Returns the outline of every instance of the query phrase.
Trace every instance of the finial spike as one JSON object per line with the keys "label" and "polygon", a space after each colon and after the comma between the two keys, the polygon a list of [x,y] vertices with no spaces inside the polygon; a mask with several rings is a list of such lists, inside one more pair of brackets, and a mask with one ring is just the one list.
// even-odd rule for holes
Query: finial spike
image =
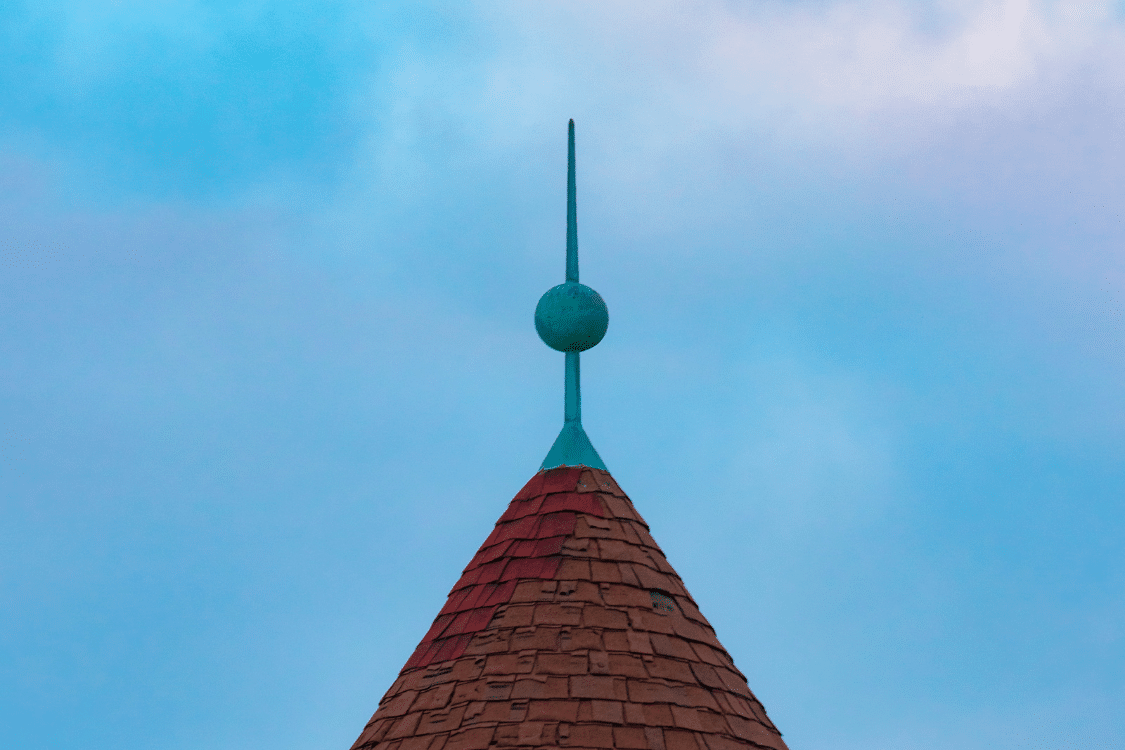
{"label": "finial spike", "polygon": [[567,197],[567,242],[566,265],[566,281],[579,282],[578,252],[576,206],[575,151],[575,141],[574,120],[570,119],[568,129],[568,174]]}
{"label": "finial spike", "polygon": [[595,291],[579,283],[577,247],[574,120],[570,119],[568,129],[567,247],[566,264],[566,282],[549,290],[540,300],[535,313],[536,329],[543,341],[556,350],[565,352],[565,381],[564,426],[540,468],[547,469],[563,466],[586,466],[602,469],[606,468],[583,429],[581,421],[580,352],[597,344],[605,334],[608,323],[608,313],[603,300]]}

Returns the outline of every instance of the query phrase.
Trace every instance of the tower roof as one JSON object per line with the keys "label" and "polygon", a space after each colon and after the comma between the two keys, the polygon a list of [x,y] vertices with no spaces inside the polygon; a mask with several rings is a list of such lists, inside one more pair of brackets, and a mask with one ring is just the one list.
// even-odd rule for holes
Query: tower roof
{"label": "tower roof", "polygon": [[599,294],[578,282],[574,123],[569,123],[566,282],[545,293],[536,309],[535,326],[545,344],[565,353],[564,426],[536,475],[517,494],[466,568],[437,616],[353,746],[353,750],[487,750],[491,748],[574,748],[634,750],[788,750],[783,740],[650,533],[646,523],[609,474],[581,425],[579,353],[597,344],[608,329],[608,311]]}
{"label": "tower roof", "polygon": [[490,748],[617,748],[621,750],[739,750],[746,748],[787,749],[783,739],[650,533],[646,523],[607,471],[582,467],[565,467],[539,471],[513,499],[450,593],[447,601],[351,750],[486,750]]}

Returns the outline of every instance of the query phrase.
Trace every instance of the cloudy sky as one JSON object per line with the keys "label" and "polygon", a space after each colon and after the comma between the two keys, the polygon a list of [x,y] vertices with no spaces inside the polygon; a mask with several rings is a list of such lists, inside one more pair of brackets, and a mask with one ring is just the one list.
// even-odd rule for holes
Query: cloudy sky
{"label": "cloudy sky", "polygon": [[576,119],[581,278],[606,298],[612,322],[604,342],[583,357],[585,428],[794,750],[1092,750],[1125,746],[1125,154],[1125,5],[1107,0],[838,0],[417,3],[203,0],[6,0],[0,7],[0,719],[7,748],[110,750],[343,750],[354,740],[506,503],[536,470],[562,423],[562,357],[538,341],[531,320],[537,297],[564,278],[566,119]]}

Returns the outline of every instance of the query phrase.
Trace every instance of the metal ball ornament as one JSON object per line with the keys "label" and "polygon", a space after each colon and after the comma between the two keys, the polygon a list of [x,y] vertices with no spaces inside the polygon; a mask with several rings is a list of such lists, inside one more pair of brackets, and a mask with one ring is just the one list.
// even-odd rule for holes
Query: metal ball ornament
{"label": "metal ball ornament", "polygon": [[578,282],[568,281],[549,290],[541,297],[535,312],[535,327],[541,339],[551,348],[563,352],[580,352],[591,348],[601,341],[608,329],[608,309],[603,299],[595,290]]}

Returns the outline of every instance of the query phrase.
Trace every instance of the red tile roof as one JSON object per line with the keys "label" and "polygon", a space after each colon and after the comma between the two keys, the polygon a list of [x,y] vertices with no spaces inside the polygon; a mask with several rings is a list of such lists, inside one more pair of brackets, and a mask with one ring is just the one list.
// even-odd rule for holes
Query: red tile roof
{"label": "red tile roof", "polygon": [[485,750],[491,746],[519,748],[598,748],[628,750],[787,750],[786,745],[648,531],[647,525],[607,471],[568,467],[538,472],[513,500],[449,594],[449,598],[354,745],[352,750]]}

